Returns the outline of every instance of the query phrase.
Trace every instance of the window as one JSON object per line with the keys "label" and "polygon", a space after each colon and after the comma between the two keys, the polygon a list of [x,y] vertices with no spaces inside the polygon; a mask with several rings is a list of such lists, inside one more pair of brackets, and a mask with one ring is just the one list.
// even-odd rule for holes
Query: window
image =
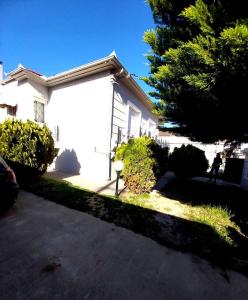
{"label": "window", "polygon": [[129,111],[128,126],[128,135],[130,138],[134,137],[138,137],[140,134],[140,127],[141,117],[141,113],[135,110],[131,107],[129,107]]}
{"label": "window", "polygon": [[16,114],[17,106],[7,106],[7,112],[8,116],[14,116],[12,117],[16,116]]}
{"label": "window", "polygon": [[154,138],[156,134],[156,123],[150,119],[149,120],[149,129],[148,136]]}
{"label": "window", "polygon": [[34,101],[34,109],[35,117],[35,121],[40,123],[44,123],[44,104],[40,102],[36,101]]}
{"label": "window", "polygon": [[117,139],[117,146],[121,143],[122,135],[122,130],[118,125]]}

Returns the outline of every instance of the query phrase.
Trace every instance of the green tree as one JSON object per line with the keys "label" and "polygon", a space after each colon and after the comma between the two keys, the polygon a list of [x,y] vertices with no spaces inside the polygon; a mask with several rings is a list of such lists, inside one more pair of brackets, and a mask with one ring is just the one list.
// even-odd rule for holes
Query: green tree
{"label": "green tree", "polygon": [[219,0],[147,0],[153,12],[156,29],[145,31],[144,38],[145,42],[150,45],[152,51],[147,56],[150,66],[150,75],[143,80],[155,89],[150,95],[158,99],[158,108],[167,120],[177,125],[176,131],[195,140],[208,143],[224,140],[228,142],[244,142],[248,140],[248,124],[247,119],[248,107],[247,90],[246,86],[248,82],[248,14],[245,1]]}

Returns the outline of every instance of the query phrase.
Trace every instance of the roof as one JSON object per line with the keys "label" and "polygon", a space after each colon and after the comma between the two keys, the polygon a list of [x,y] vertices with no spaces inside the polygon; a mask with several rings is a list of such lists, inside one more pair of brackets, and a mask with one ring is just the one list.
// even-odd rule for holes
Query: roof
{"label": "roof", "polygon": [[44,76],[32,70],[19,65],[18,68],[9,73],[6,79],[1,84],[6,84],[10,81],[16,80],[19,81],[25,79],[30,79],[43,85],[49,87],[53,87],[58,85],[64,83],[106,71],[110,71],[114,75],[118,73],[118,80],[122,82],[126,86],[139,98],[141,102],[151,110],[153,109],[154,105],[145,93],[117,58],[114,52],[108,56],[103,58],[68,70],[49,77]]}

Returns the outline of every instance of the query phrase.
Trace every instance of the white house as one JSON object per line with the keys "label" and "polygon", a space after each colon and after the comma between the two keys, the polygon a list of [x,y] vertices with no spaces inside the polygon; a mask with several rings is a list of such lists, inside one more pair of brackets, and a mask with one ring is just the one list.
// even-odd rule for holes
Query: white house
{"label": "white house", "polygon": [[[8,116],[25,120],[34,120],[40,123],[46,123],[52,131],[59,153],[55,162],[54,169],[71,173],[79,173],[86,177],[98,177],[104,179],[111,177],[112,166],[111,161],[112,150],[119,143],[131,136],[136,137],[145,134],[156,137],[158,133],[157,128],[158,121],[156,116],[152,114],[153,105],[147,96],[117,58],[114,53],[107,57],[69,70],[50,77],[46,77],[20,65],[16,69],[9,73],[5,79],[1,81],[0,90],[0,123]],[[2,64],[0,64],[1,70],[2,74]]]}

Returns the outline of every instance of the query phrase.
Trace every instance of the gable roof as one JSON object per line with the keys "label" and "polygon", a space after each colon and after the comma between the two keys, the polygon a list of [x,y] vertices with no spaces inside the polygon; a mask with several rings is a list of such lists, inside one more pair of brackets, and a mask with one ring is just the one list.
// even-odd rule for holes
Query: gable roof
{"label": "gable roof", "polygon": [[44,76],[32,70],[19,65],[18,68],[9,73],[6,79],[1,84],[6,84],[10,81],[16,80],[18,81],[26,79],[29,79],[39,83],[47,87],[53,87],[63,83],[69,82],[78,79],[106,71],[110,71],[114,75],[118,73],[118,80],[120,81],[138,97],[143,104],[151,110],[154,108],[154,105],[145,93],[124,67],[121,63],[116,57],[115,53],[112,53],[108,56],[103,58],[68,70],[49,77]]}

